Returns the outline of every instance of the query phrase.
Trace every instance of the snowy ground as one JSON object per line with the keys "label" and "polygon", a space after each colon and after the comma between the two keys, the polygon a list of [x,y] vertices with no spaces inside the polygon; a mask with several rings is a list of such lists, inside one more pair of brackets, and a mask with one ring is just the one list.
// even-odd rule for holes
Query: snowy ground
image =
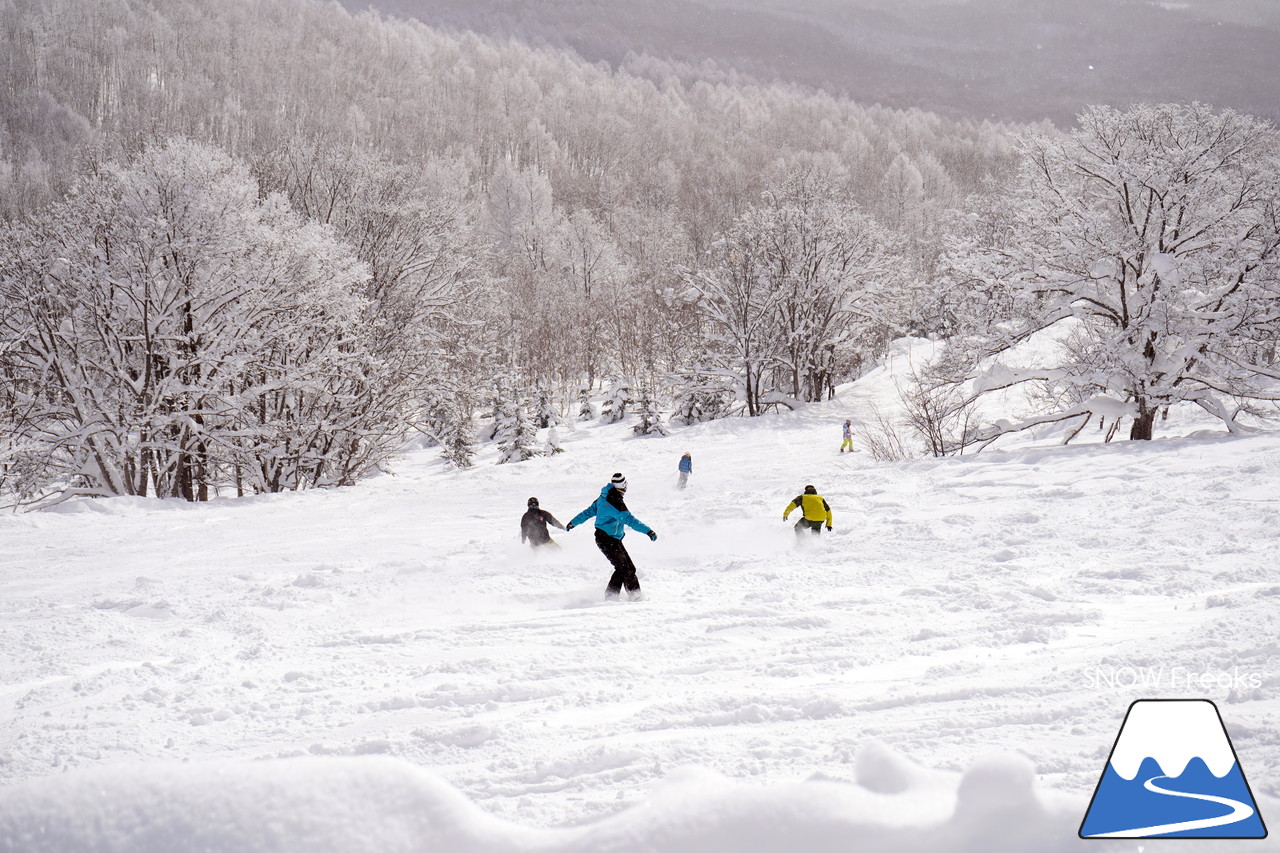
{"label": "snowy ground", "polygon": [[[397,796],[451,804],[454,825],[480,828],[484,811],[520,844],[477,843],[472,849],[607,849],[686,849],[635,829],[637,821],[680,823],[681,808],[711,796],[735,804],[708,833],[730,849],[770,849],[750,822],[767,814],[821,814],[835,837],[856,823],[868,849],[970,849],[952,818],[961,771],[969,788],[1016,801],[1032,780],[1017,760],[988,758],[992,752],[1020,752],[1033,766],[1053,841],[986,843],[981,849],[1074,849],[1076,829],[1130,701],[1148,697],[1205,697],[1217,702],[1265,819],[1280,819],[1280,434],[1240,439],[1208,436],[1062,448],[1039,446],[944,460],[876,464],[866,453],[838,456],[839,423],[885,391],[881,374],[820,405],[774,418],[714,422],[664,438],[630,439],[626,425],[562,432],[564,455],[451,473],[428,450],[408,455],[395,472],[350,489],[221,501],[204,506],[126,499],[65,504],[59,511],[0,518],[0,786],[0,851],[80,849],[71,841],[14,840],[54,803],[117,785],[138,803],[149,779],[201,800],[199,779],[240,778],[247,802],[267,802],[284,780],[336,778],[370,796],[364,777],[405,780]],[[627,536],[648,601],[603,603],[607,569],[586,528],[557,536],[563,550],[534,556],[520,546],[517,522],[530,495],[564,522],[588,504],[615,470],[628,475],[630,508],[661,537]],[[835,533],[799,547],[781,511],[806,483],[815,483],[835,510]],[[689,451],[696,467],[688,491],[674,489],[676,460]],[[951,819],[954,834],[895,836],[893,827],[938,826]],[[236,760],[308,756],[239,772]],[[148,763],[220,760],[206,771]],[[892,808],[865,795],[912,790]],[[364,762],[317,761],[314,756],[377,756]],[[545,836],[531,828],[572,826],[574,834]],[[284,849],[238,839],[229,849]],[[407,850],[382,837],[372,849]]]}

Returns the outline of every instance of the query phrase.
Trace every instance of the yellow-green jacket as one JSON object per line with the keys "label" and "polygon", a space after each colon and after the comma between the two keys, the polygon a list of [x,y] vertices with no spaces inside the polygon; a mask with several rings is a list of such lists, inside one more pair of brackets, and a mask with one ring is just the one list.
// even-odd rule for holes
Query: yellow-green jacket
{"label": "yellow-green jacket", "polygon": [[820,522],[824,520],[827,526],[832,526],[832,512],[825,499],[816,494],[801,494],[790,503],[784,511],[783,518],[786,519],[793,510],[802,509],[804,518],[810,521]]}

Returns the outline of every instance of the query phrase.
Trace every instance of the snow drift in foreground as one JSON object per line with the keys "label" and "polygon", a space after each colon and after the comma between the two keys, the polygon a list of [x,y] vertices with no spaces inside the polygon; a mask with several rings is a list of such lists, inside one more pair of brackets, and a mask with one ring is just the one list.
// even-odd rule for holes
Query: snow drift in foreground
{"label": "snow drift in foreground", "polygon": [[579,828],[525,829],[488,815],[434,775],[399,760],[382,757],[326,758],[153,764],[91,769],[0,790],[0,852],[14,853],[80,853],[90,851],[241,853],[322,853],[424,851],[646,851],[716,853],[858,851],[1057,851],[1084,844],[1074,836],[1079,815],[1061,795],[1033,791],[1035,773],[1027,758],[1010,754],[981,758],[962,776],[920,769],[873,740],[857,755],[857,785],[815,780],[769,787],[748,787],[698,767],[675,770],[637,807]]}

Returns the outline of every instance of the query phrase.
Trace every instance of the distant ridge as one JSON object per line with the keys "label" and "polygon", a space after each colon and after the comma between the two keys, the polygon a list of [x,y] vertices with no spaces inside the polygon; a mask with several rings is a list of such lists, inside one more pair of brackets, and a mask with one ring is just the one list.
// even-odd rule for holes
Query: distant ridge
{"label": "distant ridge", "polygon": [[1280,4],[1247,0],[1193,0],[1175,3],[1144,0],[971,0],[965,3],[943,0],[724,0],[341,0],[353,10],[370,6],[390,14],[415,17],[431,24],[571,48],[589,60],[621,65],[632,52],[689,64],[695,72],[707,60],[766,81],[779,80],[827,89],[862,102],[925,110],[956,118],[1071,123],[1084,105],[1196,100],[1279,121],[1280,88],[1274,85],[1275,57],[1280,55]]}

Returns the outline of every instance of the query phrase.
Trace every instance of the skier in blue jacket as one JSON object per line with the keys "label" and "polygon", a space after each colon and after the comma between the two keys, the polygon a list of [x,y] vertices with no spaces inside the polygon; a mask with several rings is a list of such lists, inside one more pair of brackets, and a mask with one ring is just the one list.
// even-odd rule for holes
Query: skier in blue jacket
{"label": "skier in blue jacket", "polygon": [[624,476],[620,473],[615,473],[608,484],[601,491],[599,498],[570,521],[565,529],[569,531],[588,519],[595,517],[595,539],[598,547],[610,562],[614,569],[606,590],[606,599],[617,599],[623,586],[627,589],[629,599],[637,600],[643,597],[636,574],[636,568],[621,541],[628,526],[656,541],[657,535],[653,530],[633,516],[625,505],[624,496],[627,486]]}

